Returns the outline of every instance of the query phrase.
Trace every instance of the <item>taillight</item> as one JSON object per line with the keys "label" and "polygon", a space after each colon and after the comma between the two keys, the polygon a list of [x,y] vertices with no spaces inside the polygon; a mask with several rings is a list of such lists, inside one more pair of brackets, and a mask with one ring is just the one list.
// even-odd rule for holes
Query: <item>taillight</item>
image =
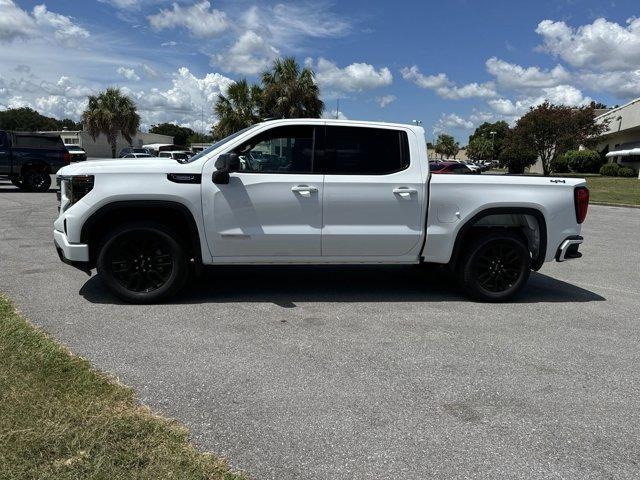
{"label": "taillight", "polygon": [[63,159],[66,165],[70,164],[71,158],[70,152],[66,151],[63,154]]}
{"label": "taillight", "polygon": [[589,192],[588,188],[584,187],[576,187],[574,191],[574,199],[576,216],[576,220],[578,224],[583,223],[586,217],[588,208],[589,200]]}

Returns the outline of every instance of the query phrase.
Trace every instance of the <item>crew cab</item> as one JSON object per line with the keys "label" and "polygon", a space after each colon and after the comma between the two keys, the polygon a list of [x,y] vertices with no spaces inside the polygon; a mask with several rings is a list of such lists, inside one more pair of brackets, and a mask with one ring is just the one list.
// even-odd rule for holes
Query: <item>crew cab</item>
{"label": "crew cab", "polygon": [[203,265],[248,264],[445,264],[454,272],[466,294],[484,301],[505,301],[523,289],[532,270],[539,270],[545,261],[563,261],[580,257],[581,225],[586,216],[589,194],[584,180],[500,175],[430,175],[423,128],[409,125],[318,119],[269,120],[232,134],[183,163],[159,159],[88,161],[62,168],[57,178],[60,185],[60,213],[54,224],[54,241],[61,260],[90,273],[94,268],[114,293],[129,303],[158,302],[180,291],[189,276]]}
{"label": "crew cab", "polygon": [[43,192],[48,190],[51,185],[51,179],[50,174],[56,173],[59,169],[70,164],[71,156],[59,135],[43,133],[17,132],[10,132],[0,131],[0,175],[8,176],[13,184],[20,189],[35,192]]}

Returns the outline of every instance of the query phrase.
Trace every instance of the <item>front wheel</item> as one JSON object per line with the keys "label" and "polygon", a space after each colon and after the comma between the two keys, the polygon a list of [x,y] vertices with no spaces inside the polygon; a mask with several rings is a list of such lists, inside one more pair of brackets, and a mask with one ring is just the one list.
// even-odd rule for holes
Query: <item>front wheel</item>
{"label": "front wheel", "polygon": [[465,250],[458,268],[458,280],[465,292],[475,299],[491,302],[499,302],[508,300],[518,293],[525,285],[530,275],[531,267],[531,256],[525,240],[515,232],[505,230],[504,232],[496,231],[478,237],[471,242]]}
{"label": "front wheel", "polygon": [[154,303],[164,300],[177,293],[184,285],[188,276],[189,266],[184,247],[175,232],[162,225],[149,222],[138,222],[124,225],[109,233],[101,244],[97,261],[97,271],[111,291],[125,301],[132,303]]}

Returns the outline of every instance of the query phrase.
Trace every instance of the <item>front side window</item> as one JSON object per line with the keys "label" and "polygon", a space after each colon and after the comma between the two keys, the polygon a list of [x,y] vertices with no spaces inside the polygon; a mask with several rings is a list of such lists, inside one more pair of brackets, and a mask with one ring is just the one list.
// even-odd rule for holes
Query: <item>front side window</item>
{"label": "front side window", "polygon": [[403,131],[387,129],[358,127],[327,126],[326,130],[324,154],[321,169],[322,173],[333,174],[347,174],[380,175],[401,171],[409,166],[409,150],[407,134]]}
{"label": "front side window", "polygon": [[234,150],[240,157],[240,171],[254,173],[311,173],[313,168],[314,152],[314,134],[315,128],[311,126],[284,126],[274,128],[261,133],[245,142]]}

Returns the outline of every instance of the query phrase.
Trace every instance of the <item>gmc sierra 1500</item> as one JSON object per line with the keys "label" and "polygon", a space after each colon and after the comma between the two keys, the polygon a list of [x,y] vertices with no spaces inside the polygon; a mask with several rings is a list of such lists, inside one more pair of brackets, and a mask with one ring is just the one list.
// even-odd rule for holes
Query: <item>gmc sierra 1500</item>
{"label": "gmc sierra 1500", "polygon": [[188,160],[181,163],[158,159],[87,161],[60,169],[60,214],[54,224],[54,240],[61,260],[88,272],[95,267],[108,287],[125,301],[141,303],[158,301],[180,290],[191,271],[202,265],[230,264],[404,264],[433,263],[450,265],[468,295],[486,301],[505,301],[524,287],[531,270],[538,270],[545,261],[562,261],[580,257],[581,225],[586,216],[589,195],[584,180],[498,175],[430,175],[423,128],[407,125],[320,119],[270,120],[235,133]]}

